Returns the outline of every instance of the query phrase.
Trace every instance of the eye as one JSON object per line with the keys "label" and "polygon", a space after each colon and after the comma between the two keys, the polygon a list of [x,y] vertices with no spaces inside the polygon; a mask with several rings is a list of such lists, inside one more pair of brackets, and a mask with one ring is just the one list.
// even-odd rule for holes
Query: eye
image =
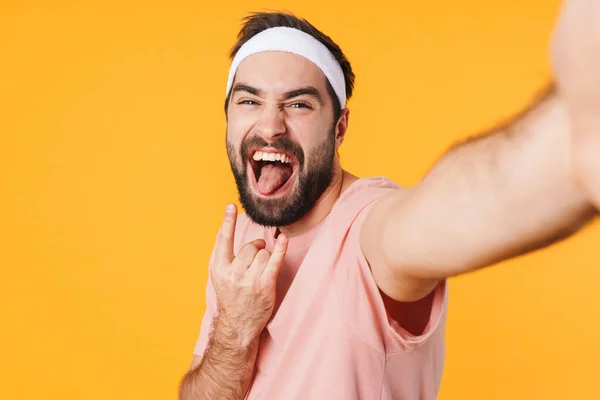
{"label": "eye", "polygon": [[244,100],[239,100],[237,104],[244,105],[254,105],[258,104],[253,100],[249,100],[248,99]]}
{"label": "eye", "polygon": [[293,102],[295,103],[291,103],[290,106],[292,108],[301,108],[312,109],[312,108],[309,103],[303,102]]}

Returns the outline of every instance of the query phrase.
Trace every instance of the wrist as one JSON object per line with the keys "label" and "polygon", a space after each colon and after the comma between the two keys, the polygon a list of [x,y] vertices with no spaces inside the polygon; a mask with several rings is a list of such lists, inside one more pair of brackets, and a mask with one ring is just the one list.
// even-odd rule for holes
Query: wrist
{"label": "wrist", "polygon": [[237,319],[232,319],[226,314],[221,312],[215,319],[214,324],[214,338],[217,346],[221,348],[224,351],[239,353],[240,356],[248,352],[255,351],[258,347],[258,343],[260,332],[256,333],[244,326],[245,324]]}

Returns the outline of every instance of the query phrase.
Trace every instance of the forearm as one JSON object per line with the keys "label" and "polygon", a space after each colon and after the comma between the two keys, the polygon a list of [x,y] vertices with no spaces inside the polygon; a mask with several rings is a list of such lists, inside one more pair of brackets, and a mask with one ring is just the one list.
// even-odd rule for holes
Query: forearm
{"label": "forearm", "polygon": [[597,209],[600,210],[600,102],[591,108],[583,107],[576,109],[572,109],[571,113],[577,116],[573,124],[574,133],[572,147],[572,155],[575,174],[578,182],[587,193],[594,203]]}
{"label": "forearm", "polygon": [[574,179],[570,146],[570,124],[564,105],[556,95],[549,93],[515,122],[501,129],[453,148],[438,162],[422,182],[412,189],[409,196],[399,195],[382,233],[382,240],[387,264],[402,269],[402,274],[429,279],[440,279],[467,272],[543,247],[569,235],[583,225],[594,213],[586,194]]}
{"label": "forearm", "polygon": [[180,400],[240,400],[244,398],[251,382],[258,348],[258,338],[252,340],[248,343],[244,343],[237,335],[233,325],[216,318],[214,332],[209,341],[206,351],[200,364],[188,372],[182,381],[180,388]]}
{"label": "forearm", "polygon": [[596,135],[589,143],[587,143],[578,150],[576,154],[578,159],[576,166],[577,169],[578,181],[583,189],[587,192],[595,205],[596,209],[600,211],[600,135]]}

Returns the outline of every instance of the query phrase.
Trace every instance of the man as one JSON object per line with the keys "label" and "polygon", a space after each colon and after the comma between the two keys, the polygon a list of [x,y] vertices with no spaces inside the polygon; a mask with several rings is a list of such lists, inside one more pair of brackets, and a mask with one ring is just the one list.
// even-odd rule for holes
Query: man
{"label": "man", "polygon": [[229,160],[246,214],[238,215],[234,206],[228,206],[210,262],[206,312],[190,369],[180,385],[180,399],[434,399],[438,392],[444,361],[444,331],[447,303],[446,279],[549,245],[575,232],[597,214],[593,204],[600,205],[599,144],[600,72],[600,8],[595,0],[568,0],[552,44],[557,83],[511,124],[450,149],[418,185],[404,189],[384,178],[358,178],[343,170],[337,153],[348,127],[349,111],[345,105],[352,92],[354,77],[349,62],[335,43],[307,22],[287,14],[262,13],[249,16],[233,49],[225,106]]}

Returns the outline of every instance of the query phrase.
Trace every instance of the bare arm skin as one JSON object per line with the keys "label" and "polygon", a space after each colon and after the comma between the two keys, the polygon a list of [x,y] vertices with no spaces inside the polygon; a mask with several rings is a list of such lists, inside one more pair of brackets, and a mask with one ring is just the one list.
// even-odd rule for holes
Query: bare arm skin
{"label": "bare arm skin", "polygon": [[570,0],[563,4],[559,20],[553,36],[553,46],[552,61],[561,97],[565,99],[569,112],[572,116],[572,151],[573,165],[577,179],[581,186],[589,195],[596,207],[600,210],[600,80],[598,74],[600,70],[600,3],[596,0]]}
{"label": "bare arm skin", "polygon": [[591,218],[594,212],[582,190],[573,179],[570,158],[569,120],[562,102],[551,92],[544,95],[542,101],[505,128],[466,142],[450,150],[415,187],[394,192],[383,198],[376,204],[365,222],[361,237],[361,244],[380,289],[389,296],[400,301],[414,301],[427,295],[441,279],[469,272],[545,246],[571,234]]}
{"label": "bare arm skin", "polygon": [[265,241],[256,240],[245,245],[234,258],[233,245],[237,210],[233,208],[227,211],[217,240],[216,259],[211,268],[211,276],[217,298],[218,309],[211,335],[203,357],[195,357],[189,370],[181,382],[179,400],[240,400],[244,398],[251,382],[258,349],[259,336],[272,314],[275,301],[275,290],[277,278],[287,247],[287,236],[280,234],[272,254],[265,250]]}
{"label": "bare arm skin", "polygon": [[[579,129],[580,134],[575,140],[573,148],[573,158],[578,161],[573,165],[577,174],[578,181],[583,189],[588,193],[596,208],[600,211],[600,134],[600,111],[591,120]],[[597,107],[600,110],[600,100]]]}
{"label": "bare arm skin", "polygon": [[192,367],[185,376],[180,387],[180,400],[199,399],[205,400],[220,399],[243,399],[249,387],[252,378],[258,347],[258,337],[245,346],[240,345],[236,332],[236,326],[225,321],[217,316],[215,320],[214,333],[210,339],[204,356],[193,361]]}
{"label": "bare arm skin", "polygon": [[596,0],[566,0],[553,41],[553,65],[559,89],[558,93],[552,88],[514,121],[502,128],[453,148],[436,164],[425,178],[413,188],[396,191],[381,199],[370,212],[361,232],[361,246],[371,266],[375,281],[383,292],[396,300],[410,302],[425,297],[441,279],[470,272],[551,244],[575,232],[597,214],[593,202],[600,203],[600,75],[600,4]]}

